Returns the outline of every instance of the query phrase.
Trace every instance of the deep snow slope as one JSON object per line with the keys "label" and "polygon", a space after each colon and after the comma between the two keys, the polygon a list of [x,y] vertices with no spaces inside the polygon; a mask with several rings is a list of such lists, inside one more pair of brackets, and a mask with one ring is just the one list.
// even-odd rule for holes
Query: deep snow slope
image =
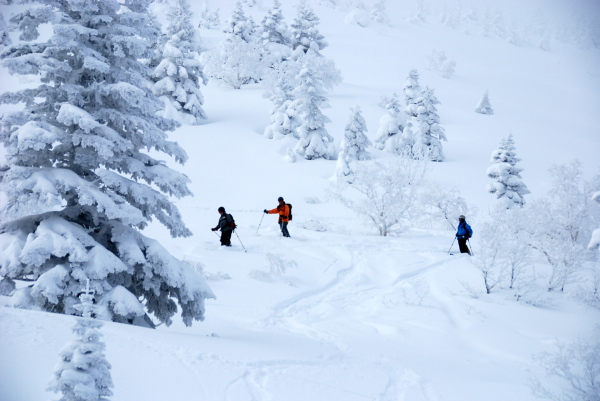
{"label": "deep snow slope", "polygon": [[[204,125],[181,128],[171,136],[185,148],[191,158],[180,170],[189,175],[194,196],[176,202],[194,236],[171,240],[166,230],[154,224],[146,234],[163,242],[175,256],[191,261],[208,276],[217,299],[207,302],[207,320],[188,329],[179,322],[153,330],[108,323],[103,329],[114,385],[113,401],[149,400],[216,401],[374,400],[395,401],[535,400],[526,384],[531,373],[550,383],[532,356],[554,350],[554,340],[570,341],[589,335],[600,320],[600,312],[581,305],[566,294],[533,294],[530,303],[516,302],[512,292],[500,290],[486,296],[480,275],[465,255],[447,255],[453,232],[417,229],[391,237],[379,237],[358,218],[326,195],[336,161],[286,161],[287,142],[267,140],[261,134],[269,120],[270,103],[262,97],[265,87],[255,84],[236,91],[212,81],[203,91],[208,119]],[[339,142],[352,106],[361,105],[372,140],[383,110],[377,106],[381,96],[400,93],[409,70],[416,67],[421,75],[421,85],[432,87],[441,103],[438,110],[449,141],[443,145],[447,161],[433,166],[432,176],[444,186],[454,186],[479,214],[468,217],[476,232],[472,244],[477,253],[477,222],[485,219],[491,197],[485,191],[488,158],[503,136],[513,134],[531,199],[544,195],[549,186],[548,167],[580,158],[587,177],[598,172],[600,84],[600,51],[554,40],[549,52],[532,43],[517,46],[497,37],[486,38],[465,25],[451,30],[436,18],[442,7],[452,10],[455,4],[426,2],[429,12],[425,22],[408,22],[417,2],[403,1],[388,5],[391,26],[372,24],[365,28],[343,22],[350,9],[314,5],[330,47],[323,52],[341,71],[345,81],[329,94],[331,108],[324,110],[333,122],[326,127]],[[0,318],[0,401],[50,400],[60,398],[44,391],[61,347],[72,338],[73,317],[1,307]],[[571,14],[583,14],[585,2],[481,2],[480,13],[488,6],[504,10],[507,21],[516,18],[525,24],[542,3],[552,26],[573,21]],[[233,214],[239,227],[232,249],[220,249],[217,236],[209,230],[217,223],[219,205]],[[280,238],[275,215],[263,216],[262,209],[275,207],[279,195],[294,205],[294,221],[290,225],[291,239]],[[447,79],[428,69],[428,57],[435,48],[457,62],[455,77]],[[474,114],[474,107],[488,89],[495,116]],[[220,31],[200,31],[207,46],[218,46]],[[222,22],[229,16],[234,0],[209,5],[220,8]],[[271,2],[262,1],[250,11],[258,22]],[[284,0],[284,14],[289,24],[295,14],[291,3]],[[385,157],[381,152],[372,151],[374,158]],[[202,2],[191,2],[198,11]]]}

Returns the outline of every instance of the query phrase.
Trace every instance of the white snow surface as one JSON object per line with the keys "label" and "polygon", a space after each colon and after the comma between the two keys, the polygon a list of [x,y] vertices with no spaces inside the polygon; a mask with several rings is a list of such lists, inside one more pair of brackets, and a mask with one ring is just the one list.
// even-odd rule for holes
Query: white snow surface
{"label": "white snow surface", "polygon": [[[154,330],[108,322],[101,328],[114,385],[112,401],[150,400],[297,401],[471,401],[536,400],[527,385],[530,373],[551,382],[532,356],[554,350],[554,340],[569,342],[590,335],[600,322],[600,312],[571,298],[568,285],[564,293],[542,293],[533,303],[517,302],[512,292],[500,289],[486,295],[481,275],[467,255],[447,253],[455,232],[424,227],[382,238],[341,205],[328,197],[325,191],[335,170],[336,160],[289,160],[290,140],[268,140],[262,135],[269,122],[271,103],[262,97],[265,87],[256,83],[235,91],[213,81],[202,88],[208,120],[200,126],[185,126],[170,135],[190,155],[186,166],[172,165],[190,178],[194,196],[175,201],[193,237],[172,239],[166,229],[155,222],[143,234],[159,241],[168,251],[204,272],[217,299],[206,301],[206,321],[187,327],[176,317],[172,326]],[[518,146],[523,181],[531,191],[528,200],[544,196],[551,184],[550,165],[581,159],[587,178],[599,170],[600,50],[556,41],[547,52],[534,45],[517,46],[497,37],[486,38],[474,31],[443,26],[433,14],[424,23],[407,23],[418,2],[387,2],[390,26],[370,22],[368,27],[344,23],[350,9],[313,5],[321,21],[319,28],[329,45],[322,53],[335,62],[344,79],[328,96],[331,107],[322,111],[333,121],[325,126],[337,144],[342,139],[350,107],[361,106],[371,141],[385,110],[377,106],[382,96],[399,93],[411,68],[419,70],[421,85],[435,88],[441,124],[449,141],[442,143],[447,161],[433,165],[432,177],[445,186],[457,188],[478,214],[466,217],[476,233],[471,240],[474,253],[478,251],[477,226],[485,219],[494,197],[486,192],[489,155],[500,139],[512,133]],[[61,348],[74,338],[71,332],[75,317],[0,306],[0,401],[56,400],[59,396],[46,391]],[[584,12],[584,1],[511,1],[481,3],[503,9],[508,17],[524,19],[544,3],[554,23],[570,15],[567,10]],[[222,248],[210,229],[218,221],[217,207],[224,206],[238,224],[232,248]],[[446,79],[426,69],[432,49],[443,50],[458,62],[454,78]],[[278,195],[293,205],[293,220],[288,227],[292,238],[281,238],[275,216],[261,213],[276,206]],[[486,117],[472,111],[485,89],[493,93],[495,115]],[[203,30],[199,33],[206,46],[218,46],[223,34],[218,30]],[[1,71],[1,78],[6,91],[25,84]],[[258,22],[271,4],[266,0],[249,10]],[[218,1],[222,20],[229,16],[235,0]],[[282,8],[286,22],[291,23],[296,9],[286,1]],[[192,2],[196,26],[202,2]],[[368,148],[374,159],[388,157],[387,153]],[[0,304],[9,305],[9,298],[0,296]]]}

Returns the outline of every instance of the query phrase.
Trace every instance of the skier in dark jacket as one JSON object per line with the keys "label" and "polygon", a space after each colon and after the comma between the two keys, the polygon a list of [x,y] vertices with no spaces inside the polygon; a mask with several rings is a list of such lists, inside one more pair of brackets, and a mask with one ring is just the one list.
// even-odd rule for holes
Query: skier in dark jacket
{"label": "skier in dark jacket", "polygon": [[220,239],[221,243],[221,246],[231,246],[231,236],[234,229],[235,225],[233,218],[230,214],[227,214],[224,207],[219,207],[218,210],[220,217],[216,227],[212,228],[212,232],[213,231],[221,230],[221,235]]}
{"label": "skier in dark jacket", "polygon": [[467,253],[471,256],[471,253],[467,245],[467,240],[471,237],[473,233],[472,229],[465,219],[465,215],[460,215],[458,219],[459,219],[459,224],[457,230],[456,237],[458,240],[459,248],[461,253]]}

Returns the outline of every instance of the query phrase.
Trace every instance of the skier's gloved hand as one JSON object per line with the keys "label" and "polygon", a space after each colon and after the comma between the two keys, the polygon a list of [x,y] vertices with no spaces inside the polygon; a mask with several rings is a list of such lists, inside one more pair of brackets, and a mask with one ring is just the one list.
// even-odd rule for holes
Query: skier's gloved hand
{"label": "skier's gloved hand", "polygon": [[216,228],[211,228],[212,231],[216,231],[218,229]]}
{"label": "skier's gloved hand", "polygon": [[265,209],[264,212],[266,214],[269,212]]}

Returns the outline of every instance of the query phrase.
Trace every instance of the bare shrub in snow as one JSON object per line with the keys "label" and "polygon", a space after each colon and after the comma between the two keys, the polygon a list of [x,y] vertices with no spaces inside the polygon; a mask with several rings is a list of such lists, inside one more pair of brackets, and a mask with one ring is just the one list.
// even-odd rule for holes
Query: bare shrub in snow
{"label": "bare shrub in snow", "polygon": [[422,225],[427,221],[440,223],[446,229],[456,230],[456,220],[458,215],[468,215],[472,216],[476,213],[469,208],[465,199],[460,196],[460,192],[456,188],[448,189],[439,184],[431,183],[430,185],[426,185],[421,196],[421,203],[424,207],[424,212],[421,216]]}
{"label": "bare shrub in snow", "polygon": [[406,229],[421,210],[418,200],[418,195],[422,188],[429,169],[428,162],[412,160],[406,157],[398,157],[386,162],[374,161],[365,161],[356,166],[353,184],[341,183],[332,184],[329,189],[330,194],[338,201],[362,217],[373,227],[377,229],[380,235],[386,236],[392,232],[400,232]]}
{"label": "bare shrub in snow", "polygon": [[547,276],[547,287],[548,291],[557,290],[564,290],[565,285],[574,280],[576,276],[584,271],[584,267],[589,264],[593,254],[585,248],[594,228],[600,220],[600,214],[591,197],[596,190],[598,183],[597,176],[593,184],[583,180],[580,162],[574,161],[568,164],[560,165],[554,165],[550,170],[553,180],[553,185],[546,198],[534,203],[530,209],[530,217],[529,224],[523,228],[529,232],[529,244],[543,255],[550,266],[550,270]]}
{"label": "bare shrub in snow", "polygon": [[283,255],[275,253],[267,253],[266,257],[269,263],[269,271],[254,270],[249,273],[252,278],[263,281],[271,281],[275,279],[282,279],[285,275],[288,269],[294,269],[298,267],[297,263],[293,260],[285,259]]}
{"label": "bare shrub in snow", "polygon": [[536,397],[556,401],[600,401],[600,326],[597,326],[590,339],[580,338],[570,343],[556,341],[554,352],[544,352],[535,356],[534,360],[545,370],[547,379],[543,380],[536,376],[530,374],[529,386],[532,392]]}
{"label": "bare shrub in snow", "polygon": [[503,253],[503,234],[501,234],[490,224],[485,224],[479,229],[478,252],[472,256],[471,260],[474,266],[481,271],[486,293],[490,294],[493,288],[500,285],[506,274],[506,266],[502,259]]}

